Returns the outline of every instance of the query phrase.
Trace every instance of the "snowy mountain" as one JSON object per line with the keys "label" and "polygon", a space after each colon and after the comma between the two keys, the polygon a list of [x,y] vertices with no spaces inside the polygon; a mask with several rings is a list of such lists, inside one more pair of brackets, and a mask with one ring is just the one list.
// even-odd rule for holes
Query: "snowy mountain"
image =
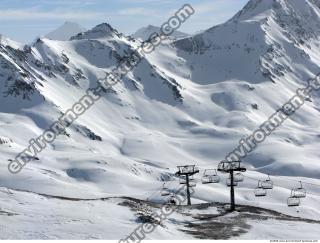
{"label": "snowy mountain", "polygon": [[47,38],[53,40],[64,41],[68,40],[73,36],[79,33],[86,31],[86,29],[78,24],[76,23],[71,22],[67,21],[62,26],[44,36]]}
{"label": "snowy mountain", "polygon": [[0,34],[0,43],[1,45],[5,45],[13,47],[13,48],[18,49],[22,47],[22,44],[18,43],[19,42],[14,41],[7,37]]}
{"label": "snowy mountain", "polygon": [[[151,25],[149,25],[145,27],[140,28],[131,36],[137,39],[143,40],[144,41],[149,39],[152,34],[156,33],[160,33],[161,31],[160,27],[158,27]],[[188,34],[178,31],[174,31],[170,37],[174,39],[184,38],[185,37],[189,36]]]}
{"label": "snowy mountain", "polygon": [[[243,9],[227,22],[192,36],[170,41],[142,59],[138,66],[116,85],[51,144],[28,164],[21,172],[15,175],[8,173],[7,164],[27,146],[30,139],[37,137],[78,100],[126,56],[137,48],[140,42],[122,34],[106,23],[72,36],[69,41],[57,41],[44,38],[39,39],[31,46],[23,46],[1,37],[0,46],[0,160],[1,210],[18,222],[22,222],[15,231],[23,232],[21,237],[54,237],[62,226],[67,225],[70,233],[62,236],[69,238],[121,238],[121,226],[128,233],[136,227],[140,221],[136,218],[143,210],[122,199],[105,199],[111,197],[130,197],[153,202],[165,202],[168,198],[161,197],[159,193],[165,181],[172,191],[179,187],[179,181],[174,175],[177,165],[197,164],[202,172],[195,177],[197,184],[192,199],[194,203],[216,202],[225,203],[229,201],[229,189],[225,186],[228,175],[220,174],[221,179],[219,184],[201,184],[201,175],[205,169],[216,169],[219,162],[238,145],[240,139],[248,136],[294,95],[297,89],[305,84],[307,80],[319,73],[320,59],[319,33],[320,29],[320,0],[251,0]],[[319,201],[320,197],[319,155],[320,136],[318,130],[320,95],[315,94],[307,103],[243,160],[246,167],[245,179],[236,190],[236,201],[241,204],[271,209],[291,216],[317,220],[320,215]],[[181,240],[195,237],[182,230],[184,220],[199,217],[197,209],[187,208],[187,212],[177,212],[177,216],[151,235],[151,239],[167,239],[176,234]],[[251,238],[274,237],[276,231],[283,239],[298,229],[317,229],[306,222],[286,223],[280,220],[282,233],[275,226],[263,236],[264,223],[253,218],[249,223],[258,229],[249,233]],[[299,208],[289,208],[286,204],[292,188],[300,186],[300,180],[309,193]],[[258,181],[267,179],[269,173],[274,183],[274,189],[268,191],[267,197],[255,197],[253,190],[257,187]],[[46,210],[39,210],[33,205],[58,211],[47,220]],[[91,214],[87,210],[102,211],[110,221]],[[28,227],[29,223],[42,225],[40,231]],[[29,211],[37,211],[37,222],[29,215]],[[71,227],[70,222],[79,222],[82,226],[76,229]],[[215,214],[217,209],[212,207],[203,213]],[[5,232],[1,232],[7,239],[16,237]],[[83,215],[67,209],[77,207]],[[136,209],[136,214],[129,210],[128,205]],[[141,38],[145,36],[143,31],[135,38]],[[101,233],[102,226],[109,231]],[[99,199],[94,202],[82,199]],[[106,205],[110,210],[100,210]],[[90,229],[81,227],[88,223]],[[239,215],[230,215],[236,219]],[[273,223],[276,218],[269,218]]]}

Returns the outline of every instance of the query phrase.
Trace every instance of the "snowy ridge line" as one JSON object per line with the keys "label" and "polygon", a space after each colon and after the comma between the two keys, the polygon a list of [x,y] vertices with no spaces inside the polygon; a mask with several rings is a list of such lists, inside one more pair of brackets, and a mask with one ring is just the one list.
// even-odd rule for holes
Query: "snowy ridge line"
{"label": "snowy ridge line", "polygon": [[[58,199],[62,200],[77,201],[90,201],[107,200],[115,198],[126,198],[137,199],[135,198],[134,198],[126,196],[113,196],[97,198],[78,198],[55,195],[52,195],[44,193],[40,193],[28,190],[16,189],[4,187],[0,187],[0,188],[4,188],[8,190],[19,192],[29,193],[34,194],[45,197],[50,198]],[[148,197],[147,196],[146,201],[150,201],[150,199],[154,199],[157,194],[160,194],[162,187],[159,187],[159,190],[157,190],[151,194],[152,195]],[[180,189],[179,185],[178,187],[173,188],[172,191],[175,191]],[[171,180],[168,186],[171,185],[172,182],[175,182],[175,180]]]}
{"label": "snowy ridge line", "polygon": [[[67,197],[63,196],[53,195],[42,193],[40,193],[28,190],[16,189],[4,187],[0,187],[0,189],[3,188],[5,188],[10,194],[10,191],[20,192],[33,194],[41,196],[48,198],[63,200],[72,201],[102,201],[112,199],[124,199],[137,200],[141,200],[136,198],[127,196],[113,196],[97,198],[81,198]],[[146,201],[148,201],[147,199]]]}
{"label": "snowy ridge line", "polygon": [[125,196],[114,196],[98,198],[79,198],[67,197],[63,196],[53,195],[42,193],[38,193],[33,191],[27,190],[17,189],[2,187],[3,188],[7,189],[9,192],[9,190],[19,192],[28,193],[37,195],[49,198],[64,200],[73,201],[91,201],[106,200],[114,198],[125,198]]}

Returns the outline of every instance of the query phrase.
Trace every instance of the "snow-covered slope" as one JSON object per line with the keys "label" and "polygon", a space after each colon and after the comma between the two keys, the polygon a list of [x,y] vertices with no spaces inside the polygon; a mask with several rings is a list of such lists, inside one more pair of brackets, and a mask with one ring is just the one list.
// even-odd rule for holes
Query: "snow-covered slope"
{"label": "snow-covered slope", "polygon": [[[138,29],[132,36],[133,37],[140,40],[145,41],[149,39],[152,34],[156,33],[160,33],[161,31],[160,27],[157,27],[152,25],[148,25],[148,26]],[[188,34],[182,32],[175,30],[170,37],[172,39],[178,39],[183,38],[189,36]]]}
{"label": "snow-covered slope", "polygon": [[45,37],[52,40],[65,41],[71,39],[69,38],[79,33],[86,31],[86,29],[78,24],[77,23],[66,21],[63,25],[59,27],[55,30],[45,35]]}
{"label": "snow-covered slope", "polygon": [[[160,202],[166,200],[158,194],[164,181],[170,181],[170,187],[176,188],[180,185],[174,175],[177,165],[198,164],[202,173],[205,168],[216,168],[217,164],[238,145],[238,141],[252,132],[294,95],[296,89],[304,84],[306,80],[319,72],[319,41],[320,7],[319,0],[252,0],[239,13],[226,23],[209,29],[196,35],[162,45],[153,53],[145,57],[137,67],[82,116],[17,175],[8,174],[7,163],[26,147],[30,139],[36,137],[82,96],[88,88],[96,86],[99,79],[114,68],[122,58],[132,52],[141,42],[125,36],[107,24],[101,24],[92,29],[74,36],[68,41],[57,41],[41,38],[32,46],[22,47],[7,40],[0,42],[0,88],[1,92],[0,123],[0,182],[1,187],[76,198],[94,198],[110,196],[128,196]],[[245,180],[236,191],[236,200],[241,203],[274,209],[290,215],[316,219],[320,216],[319,200],[320,196],[319,157],[319,94],[315,94],[308,102],[244,160],[248,170]],[[229,198],[229,191],[225,184],[227,176],[221,174],[221,183],[213,185],[201,185],[199,175],[195,178],[198,183],[193,199],[197,203],[214,201],[227,202]],[[291,188],[298,186],[301,179],[309,193],[298,210],[286,207],[286,201]],[[266,198],[255,198],[252,192],[258,181],[266,179],[266,174],[270,174],[276,185]]]}

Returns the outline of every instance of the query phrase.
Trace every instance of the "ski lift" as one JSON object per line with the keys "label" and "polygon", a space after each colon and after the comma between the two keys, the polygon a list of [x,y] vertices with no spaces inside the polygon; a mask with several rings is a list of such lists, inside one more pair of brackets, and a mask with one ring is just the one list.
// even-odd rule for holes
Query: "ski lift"
{"label": "ski lift", "polygon": [[[226,181],[226,185],[229,187],[231,187],[232,183],[231,184],[231,180],[229,177]],[[233,181],[233,186],[237,186],[239,184],[237,182]]]}
{"label": "ski lift", "polygon": [[267,195],[267,190],[262,187],[262,183],[259,179],[258,184],[258,185],[254,192],[256,197],[262,197]]}
{"label": "ski lift", "polygon": [[160,194],[162,195],[160,196],[166,196],[170,195],[170,191],[168,187],[165,186],[165,183],[164,183]]}
{"label": "ski lift", "polygon": [[203,176],[201,180],[202,182],[202,184],[219,183],[220,179],[221,178],[217,175],[217,171],[215,169],[211,169],[209,170],[205,170]]}
{"label": "ski lift", "polygon": [[244,180],[244,175],[241,173],[236,173],[234,176],[234,181],[237,182],[243,182]]}
{"label": "ski lift", "polygon": [[261,184],[262,188],[265,189],[273,189],[273,182],[270,178],[269,173],[268,176],[267,180],[263,181]]}
{"label": "ski lift", "polygon": [[303,188],[302,183],[300,180],[300,187],[293,189],[293,191],[292,192],[294,197],[299,198],[304,198],[306,197],[306,193],[307,193],[305,188]]}
{"label": "ski lift", "polygon": [[289,198],[287,199],[287,203],[288,207],[300,206],[300,198],[294,196],[294,190],[295,189],[291,190],[291,194]]}

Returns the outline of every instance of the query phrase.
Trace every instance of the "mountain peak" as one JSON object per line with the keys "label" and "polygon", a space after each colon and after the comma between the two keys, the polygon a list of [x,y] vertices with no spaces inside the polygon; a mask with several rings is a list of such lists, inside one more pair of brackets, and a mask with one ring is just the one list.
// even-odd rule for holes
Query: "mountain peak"
{"label": "mountain peak", "polygon": [[255,15],[257,15],[267,11],[271,11],[272,10],[272,6],[274,2],[274,0],[250,0],[245,6],[242,10],[239,11],[233,19],[242,19],[247,17],[251,17]]}
{"label": "mountain peak", "polygon": [[264,19],[272,16],[273,15],[282,16],[286,16],[290,15],[295,18],[302,19],[306,18],[309,19],[309,18],[313,19],[314,17],[319,18],[320,16],[320,0],[289,0],[291,1],[285,0],[250,0],[241,11],[240,11],[229,21],[236,21],[257,20]]}
{"label": "mountain peak", "polygon": [[117,30],[113,28],[110,24],[106,23],[103,23],[96,26],[90,30],[86,31],[87,32],[80,33],[77,35],[72,37],[71,40],[78,39],[96,39],[109,37],[113,37],[116,35],[118,36],[119,34]]}
{"label": "mountain peak", "polygon": [[259,22],[263,25],[268,22],[265,27],[268,29],[271,23],[278,25],[281,29],[282,32],[286,32],[286,35],[292,40],[302,43],[311,39],[317,39],[320,34],[320,0],[250,0],[244,8],[240,11],[229,21],[226,23],[251,22]]}
{"label": "mountain peak", "polygon": [[86,29],[76,23],[68,21],[67,20],[64,24],[55,30],[47,34],[45,37],[49,39],[54,40],[65,41],[71,39],[69,38],[79,33],[86,31]]}
{"label": "mountain peak", "polygon": [[108,23],[103,23],[98,25],[91,30],[95,31],[99,31],[108,32],[112,32],[117,31]]}

